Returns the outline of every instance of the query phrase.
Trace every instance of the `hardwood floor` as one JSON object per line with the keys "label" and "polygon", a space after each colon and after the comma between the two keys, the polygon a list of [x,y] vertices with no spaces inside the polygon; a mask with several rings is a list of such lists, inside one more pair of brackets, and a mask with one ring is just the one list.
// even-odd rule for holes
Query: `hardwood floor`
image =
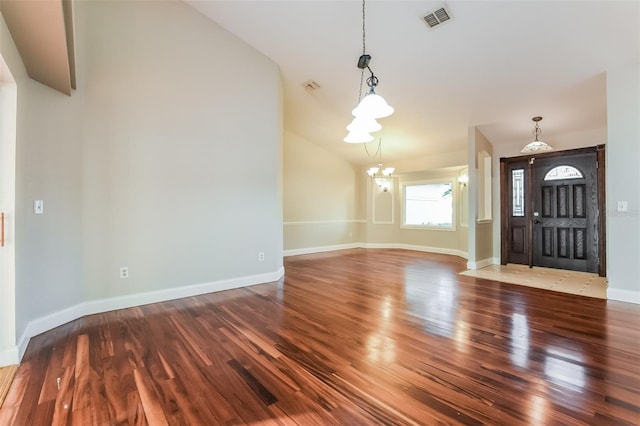
{"label": "hardwood floor", "polygon": [[457,257],[399,250],[357,250],[285,258],[286,278],[278,282],[84,317],[32,339],[0,414],[0,425],[111,425],[116,424],[149,425],[390,424],[545,424],[640,424],[640,306],[552,292],[458,275],[465,267],[465,261]]}
{"label": "hardwood floor", "polygon": [[13,380],[13,378],[17,370],[18,366],[16,365],[11,365],[4,367],[0,367],[0,408],[2,405],[5,397]]}

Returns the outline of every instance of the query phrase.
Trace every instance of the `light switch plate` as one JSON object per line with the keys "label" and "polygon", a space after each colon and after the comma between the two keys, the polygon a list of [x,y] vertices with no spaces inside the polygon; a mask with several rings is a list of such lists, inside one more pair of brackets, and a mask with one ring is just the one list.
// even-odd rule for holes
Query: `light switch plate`
{"label": "light switch plate", "polygon": [[628,202],[626,201],[618,201],[617,211],[620,212],[627,212],[628,210]]}
{"label": "light switch plate", "polygon": [[43,214],[44,212],[43,200],[34,200],[33,208],[34,210],[34,214]]}

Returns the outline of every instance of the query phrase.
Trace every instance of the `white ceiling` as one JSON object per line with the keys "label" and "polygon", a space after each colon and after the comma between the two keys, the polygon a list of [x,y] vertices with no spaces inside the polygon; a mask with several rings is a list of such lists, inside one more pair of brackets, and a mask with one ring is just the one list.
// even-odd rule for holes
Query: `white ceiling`
{"label": "white ceiling", "polygon": [[[579,146],[584,135],[606,135],[606,72],[640,60],[640,2],[588,1],[446,1],[370,1],[366,2],[366,52],[372,56],[370,66],[380,81],[377,91],[397,110],[393,116],[379,120],[384,129],[374,135],[383,139],[384,160],[399,160],[466,149],[468,126],[477,126],[494,145],[523,145],[531,140],[532,116],[543,115],[541,140],[554,144]],[[280,65],[284,86],[285,128],[357,164],[367,164],[368,160],[361,146],[342,142],[359,94],[360,72],[355,63],[362,52],[362,1],[212,1],[184,0],[189,4]],[[421,18],[444,3],[454,19],[432,29]],[[311,93],[302,87],[308,79],[317,82],[321,88]],[[591,145],[606,141],[586,141]]]}

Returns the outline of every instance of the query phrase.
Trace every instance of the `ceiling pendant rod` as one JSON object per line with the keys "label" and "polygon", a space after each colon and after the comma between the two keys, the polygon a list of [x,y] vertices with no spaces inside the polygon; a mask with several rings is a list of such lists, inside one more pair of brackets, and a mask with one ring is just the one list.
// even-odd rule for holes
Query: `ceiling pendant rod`
{"label": "ceiling pendant rod", "polygon": [[[358,104],[356,108],[352,110],[352,115],[356,118],[347,126],[348,134],[343,140],[348,143],[365,143],[375,139],[370,133],[379,131],[382,127],[375,119],[382,118],[392,114],[394,110],[381,96],[375,93],[375,89],[379,82],[369,65],[371,59],[370,55],[366,54],[366,0],[362,1],[362,46],[363,50],[362,55],[358,58],[357,67],[361,70],[361,74]],[[362,98],[362,91],[365,68],[372,74],[366,80],[369,89],[367,94]]]}
{"label": "ceiling pendant rod", "polygon": [[362,5],[362,55],[366,55],[366,41],[365,14],[365,0],[363,0]]}
{"label": "ceiling pendant rod", "polygon": [[535,137],[534,141],[531,142],[524,147],[521,151],[521,153],[529,154],[536,153],[545,152],[553,150],[551,146],[542,141],[539,141],[538,138],[542,131],[539,126],[539,122],[543,119],[540,115],[532,118],[532,121],[534,121],[535,125],[534,129],[532,131]]}

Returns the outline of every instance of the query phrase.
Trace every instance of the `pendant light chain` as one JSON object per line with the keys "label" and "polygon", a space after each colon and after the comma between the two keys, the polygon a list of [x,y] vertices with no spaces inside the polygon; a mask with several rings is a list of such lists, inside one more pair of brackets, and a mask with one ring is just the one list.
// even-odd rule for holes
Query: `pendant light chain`
{"label": "pendant light chain", "polygon": [[361,75],[360,82],[358,99],[356,104],[359,104],[362,99],[362,91],[364,79],[364,69],[361,70]]}
{"label": "pendant light chain", "polygon": [[363,45],[362,55],[366,55],[366,40],[365,19],[365,0],[363,0],[362,5],[362,47]]}
{"label": "pendant light chain", "polygon": [[538,141],[538,138],[539,136],[542,132],[539,126],[539,122],[537,121],[536,121],[534,130],[531,132],[533,133],[535,137],[535,141]]}
{"label": "pendant light chain", "polygon": [[[365,0],[363,0],[362,5],[362,55],[366,55],[366,40],[365,17]],[[357,104],[359,104],[362,99],[362,95],[364,79],[364,69],[361,69],[361,74]]]}
{"label": "pendant light chain", "polygon": [[376,152],[372,155],[369,152],[366,143],[363,143],[364,148],[368,158],[374,158],[379,155],[380,157],[380,163],[381,161],[381,138],[380,138]]}

